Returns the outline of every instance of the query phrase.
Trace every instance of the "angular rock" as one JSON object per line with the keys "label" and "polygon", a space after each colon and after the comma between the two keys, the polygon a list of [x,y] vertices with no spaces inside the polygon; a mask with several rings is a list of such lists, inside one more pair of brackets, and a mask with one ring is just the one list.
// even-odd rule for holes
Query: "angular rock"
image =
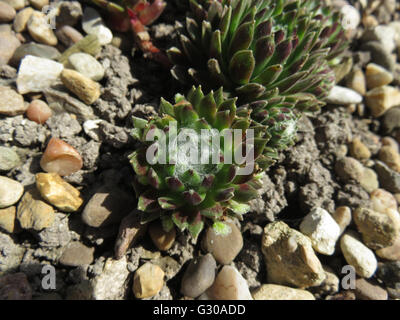
{"label": "angular rock", "polygon": [[44,44],[53,46],[57,45],[58,41],[53,31],[50,26],[46,17],[42,12],[34,11],[31,15],[27,23],[27,28],[32,38],[36,41]]}
{"label": "angular rock", "polygon": [[18,201],[21,197],[24,191],[24,188],[22,184],[17,181],[11,179],[3,176],[0,176],[0,208],[5,208],[13,205],[18,202]]}
{"label": "angular rock", "polygon": [[23,59],[19,68],[17,82],[18,92],[21,94],[32,92],[40,92],[54,85],[59,79],[59,77],[63,69],[63,65],[54,61],[48,59],[36,57],[31,55],[28,55]]}
{"label": "angular rock", "polygon": [[340,235],[340,228],[339,226],[332,217],[327,211],[321,208],[315,208],[305,217],[300,225],[300,231],[304,234],[310,237],[312,244],[313,248],[318,252],[322,254],[328,255],[332,255],[335,250],[335,245]]}
{"label": "angular rock", "polygon": [[133,292],[136,298],[141,299],[145,298],[149,298],[156,295],[161,290],[164,285],[164,273],[162,269],[158,266],[148,262],[137,269],[134,275],[133,286]]}
{"label": "angular rock", "polygon": [[309,291],[298,289],[296,289],[284,286],[272,284],[265,284],[252,292],[252,297],[253,295],[254,300],[315,300],[315,298]]}
{"label": "angular rock", "polygon": [[39,192],[35,189],[31,189],[26,191],[20,202],[18,206],[17,213],[17,218],[20,224],[23,229],[33,229],[39,231],[52,225],[55,219],[55,214],[53,208],[41,200]]}
{"label": "angular rock", "polygon": [[76,95],[84,102],[87,104],[91,104],[99,98],[101,93],[99,84],[90,79],[76,71],[67,69],[64,69],[61,73],[61,80],[66,87],[72,92]]}
{"label": "angular rock", "polygon": [[380,186],[386,190],[392,193],[399,193],[400,191],[400,173],[390,169],[387,165],[380,161],[376,161],[375,164],[375,171],[377,172]]}
{"label": "angular rock", "polygon": [[14,116],[17,115],[22,114],[26,111],[27,107],[27,105],[25,105],[23,97],[11,88],[7,87],[0,86],[0,115]]}
{"label": "angular rock", "polygon": [[392,212],[382,213],[376,212],[370,209],[360,207],[355,210],[353,217],[358,229],[363,236],[363,242],[369,247],[375,250],[381,249],[393,245],[400,231],[400,218],[397,212]]}
{"label": "angular rock", "polygon": [[0,171],[9,171],[20,164],[20,159],[17,153],[11,148],[0,146]]}
{"label": "angular rock", "polygon": [[341,238],[340,243],[340,247],[347,263],[355,268],[356,273],[361,277],[366,278],[372,277],[375,272],[377,268],[377,261],[375,256],[373,252],[357,239],[357,236],[353,233],[346,232]]}
{"label": "angular rock", "polygon": [[371,63],[367,65],[366,70],[366,77],[367,85],[368,89],[373,89],[377,87],[384,86],[390,84],[393,80],[394,79],[392,73],[387,70],[384,68],[376,64],[372,63]]}
{"label": "angular rock", "polygon": [[126,257],[119,260],[110,259],[112,258],[107,259],[102,270],[100,274],[90,281],[90,283],[92,290],[92,298],[96,300],[121,300],[126,299],[130,277],[129,278],[130,273],[127,267],[127,262]]}
{"label": "angular rock", "polygon": [[58,174],[54,173],[40,173],[36,175],[36,185],[42,197],[47,201],[62,211],[67,212],[74,212],[78,210],[82,204],[83,200],[81,196],[79,191],[71,185],[62,179]]}
{"label": "angular rock", "polygon": [[74,241],[69,244],[68,245],[63,252],[59,260],[59,262],[63,265],[72,267],[76,267],[80,266],[89,265],[93,262],[94,258],[94,248],[90,248],[78,241]]}
{"label": "angular rock", "polygon": [[76,53],[71,55],[68,59],[69,62],[74,69],[83,75],[95,81],[99,81],[103,78],[104,74],[104,69],[100,63],[92,56],[88,54],[84,53]]}
{"label": "angular rock", "polygon": [[212,255],[210,253],[193,259],[188,266],[182,279],[180,292],[187,297],[195,298],[199,296],[203,293],[214,283],[215,277],[216,266],[216,262]]}
{"label": "angular rock", "polygon": [[396,107],[392,108],[386,112],[381,120],[384,132],[387,134],[391,134],[396,129],[400,128],[400,107]]}
{"label": "angular rock", "polygon": [[357,160],[353,158],[349,157],[345,157],[337,160],[335,166],[335,171],[338,176],[345,182],[349,182],[352,180],[359,181],[361,180],[363,175],[364,169],[363,165]]}
{"label": "angular rock", "polygon": [[207,228],[202,240],[202,247],[204,251],[212,254],[217,262],[221,264],[226,265],[232,262],[236,257],[239,253],[243,247],[243,238],[241,232],[233,223],[229,222],[227,224],[231,229],[230,233],[226,235],[217,234],[212,227]]}
{"label": "angular rock", "polygon": [[12,206],[4,209],[0,209],[0,229],[4,230],[9,233],[13,233],[15,230],[16,210],[16,206]]}
{"label": "angular rock", "polygon": [[381,87],[377,87],[367,92],[365,97],[366,99],[366,106],[370,109],[372,116],[377,118],[383,115],[389,109],[400,104],[400,92],[397,88],[390,86],[385,86]]}
{"label": "angular rock", "polygon": [[299,232],[291,228],[283,222],[274,222],[269,224],[265,227],[262,242],[262,250],[266,264],[269,283],[270,282],[278,284],[295,286],[301,288],[305,288],[321,284],[325,277],[324,271],[320,262],[312,249],[311,240]]}
{"label": "angular rock", "polygon": [[132,210],[134,205],[133,198],[115,186],[104,186],[95,193],[88,202],[83,210],[82,217],[83,222],[92,227],[101,227],[117,223],[126,215],[126,213]]}
{"label": "angular rock", "polygon": [[212,286],[207,290],[207,294],[211,299],[218,300],[253,300],[247,282],[235,267],[225,265],[218,274]]}

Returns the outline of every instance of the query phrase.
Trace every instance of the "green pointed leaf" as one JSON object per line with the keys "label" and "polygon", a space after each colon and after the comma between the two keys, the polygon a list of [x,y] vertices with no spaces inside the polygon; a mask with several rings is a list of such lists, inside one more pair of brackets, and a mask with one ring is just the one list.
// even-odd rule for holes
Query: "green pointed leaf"
{"label": "green pointed leaf", "polygon": [[213,91],[212,91],[202,99],[199,105],[199,116],[205,118],[207,122],[211,124],[214,123],[215,118],[217,110],[217,106],[215,101],[214,98]]}
{"label": "green pointed leaf", "polygon": [[201,220],[193,223],[188,226],[188,230],[195,242],[197,239],[202,230],[203,230],[204,226],[204,222]]}
{"label": "green pointed leaf", "polygon": [[134,116],[132,116],[133,123],[135,128],[142,129],[144,129],[148,123],[148,121],[144,119],[139,118]]}
{"label": "green pointed leaf", "polygon": [[160,218],[161,212],[159,211],[155,211],[157,212],[140,212],[140,222],[142,225],[145,224],[149,223],[156,220]]}
{"label": "green pointed leaf", "polygon": [[177,192],[182,192],[185,188],[182,182],[176,177],[167,177],[166,179],[166,183],[169,189],[170,188],[172,191]]}
{"label": "green pointed leaf", "polygon": [[252,187],[248,184],[241,184],[235,188],[234,197],[233,199],[238,202],[245,203],[258,197],[259,194],[258,194],[257,190]]}
{"label": "green pointed leaf", "polygon": [[241,50],[245,50],[248,49],[253,39],[254,31],[254,27],[255,21],[250,21],[252,22],[243,23],[236,31],[234,35],[230,45],[229,56],[231,57],[237,52]]}
{"label": "green pointed leaf", "polygon": [[204,199],[205,198],[205,194],[200,194],[194,191],[194,190],[191,190],[183,192],[183,197],[187,203],[188,203],[191,205],[196,206],[200,204]]}
{"label": "green pointed leaf", "polygon": [[138,200],[138,202],[137,206],[138,210],[145,212],[153,212],[159,210],[160,208],[157,201],[154,197],[154,196],[149,193],[150,192],[146,192],[142,194],[141,194]]}
{"label": "green pointed leaf", "polygon": [[232,6],[226,6],[224,10],[224,13],[221,19],[221,21],[218,29],[221,31],[221,41],[223,42],[227,36],[230,24],[232,15]]}
{"label": "green pointed leaf", "polygon": [[174,106],[163,98],[161,98],[160,101],[160,111],[165,114],[169,115],[173,117],[175,117]]}
{"label": "green pointed leaf", "polygon": [[201,89],[201,86],[195,87],[193,86],[191,90],[188,95],[188,99],[189,101],[193,106],[198,113],[199,111],[200,103],[204,97],[204,95]]}
{"label": "green pointed leaf", "polygon": [[175,199],[168,197],[159,197],[157,201],[158,201],[158,203],[161,207],[162,209],[167,210],[172,210],[177,208],[178,206]]}
{"label": "green pointed leaf", "polygon": [[279,76],[283,70],[283,66],[280,64],[276,65],[272,65],[265,69],[260,75],[255,78],[254,77],[254,81],[264,85],[267,85],[273,83]]}
{"label": "green pointed leaf", "polygon": [[192,186],[199,186],[202,181],[202,180],[199,174],[195,171],[191,169],[189,169],[182,175],[181,179],[183,183]]}
{"label": "green pointed leaf", "polygon": [[251,50],[243,50],[235,53],[235,54],[230,61],[229,68],[229,72],[232,79],[235,83],[240,84],[245,84],[249,82],[253,72],[255,64],[255,60],[253,54]]}
{"label": "green pointed leaf", "polygon": [[222,217],[224,211],[223,207],[219,204],[218,203],[213,206],[213,207],[201,210],[200,212],[201,214],[202,215],[213,220],[216,220]]}
{"label": "green pointed leaf", "polygon": [[139,156],[137,151],[135,151],[128,157],[130,158],[130,162],[136,174],[142,176],[146,175],[149,168],[147,165],[141,165],[139,160]]}
{"label": "green pointed leaf", "polygon": [[173,222],[177,226],[180,231],[184,231],[188,226],[189,225],[187,220],[187,216],[182,216],[180,212],[174,212],[171,217]]}

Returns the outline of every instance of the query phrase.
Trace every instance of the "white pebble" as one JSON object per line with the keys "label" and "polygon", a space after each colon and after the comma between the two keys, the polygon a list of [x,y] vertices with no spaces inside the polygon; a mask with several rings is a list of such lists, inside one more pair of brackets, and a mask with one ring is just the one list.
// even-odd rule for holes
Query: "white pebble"
{"label": "white pebble", "polygon": [[332,217],[327,211],[321,208],[315,208],[304,218],[300,226],[300,231],[311,238],[313,249],[322,254],[328,255],[332,255],[335,249],[335,245],[340,235],[340,227]]}
{"label": "white pebble", "polygon": [[357,104],[362,102],[363,99],[361,95],[355,91],[351,89],[339,86],[334,86],[326,99],[327,102],[332,104],[341,105]]}
{"label": "white pebble", "polygon": [[362,277],[367,278],[372,277],[375,272],[377,268],[377,260],[373,252],[357,239],[357,236],[353,233],[348,232],[342,236],[340,243],[341,250],[347,263],[355,268],[357,274]]}
{"label": "white pebble", "polygon": [[42,58],[30,55],[27,55],[21,62],[18,73],[17,80],[17,84],[18,92],[21,94],[32,92],[40,92],[54,85],[59,79],[60,74],[64,68],[62,64],[49,59]]}

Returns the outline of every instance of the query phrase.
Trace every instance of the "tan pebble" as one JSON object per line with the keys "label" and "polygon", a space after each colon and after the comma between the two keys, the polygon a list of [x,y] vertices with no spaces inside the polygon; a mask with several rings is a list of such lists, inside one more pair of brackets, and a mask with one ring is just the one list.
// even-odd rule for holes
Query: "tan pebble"
{"label": "tan pebble", "polygon": [[365,95],[366,91],[366,81],[365,76],[362,70],[360,69],[355,69],[347,78],[347,86],[362,95]]}
{"label": "tan pebble", "polygon": [[355,158],[359,160],[365,160],[370,158],[371,157],[371,153],[369,150],[361,140],[360,138],[356,137],[356,139],[355,137],[350,145],[350,155]]}
{"label": "tan pebble", "polygon": [[18,12],[14,20],[13,25],[14,30],[18,33],[22,32],[26,30],[27,23],[29,19],[34,11],[31,7],[28,7]]}
{"label": "tan pebble", "polygon": [[58,174],[54,173],[37,173],[36,176],[36,185],[42,197],[51,204],[55,206],[62,211],[67,212],[74,212],[78,210],[83,203],[83,199],[81,198],[79,190],[78,190],[68,183],[61,178]]}
{"label": "tan pebble", "polygon": [[340,227],[341,233],[343,233],[345,229],[349,226],[352,220],[352,215],[351,210],[349,207],[345,206],[340,206],[342,207],[338,207],[332,215],[334,219]]}
{"label": "tan pebble", "polygon": [[390,210],[397,210],[397,202],[394,195],[393,195],[389,192],[383,189],[377,189],[370,193],[370,198],[372,205],[373,210],[378,211],[376,212],[387,213],[389,209]]}
{"label": "tan pebble", "polygon": [[170,231],[166,232],[159,221],[157,221],[152,223],[149,227],[149,233],[152,240],[155,245],[159,250],[164,251],[165,251],[171,248],[174,242],[175,242],[176,232],[175,228],[173,227]]}
{"label": "tan pebble", "polygon": [[377,118],[384,114],[387,110],[395,106],[400,104],[400,92],[397,88],[390,86],[385,86],[381,87],[378,87],[371,90],[366,93],[366,102],[367,106],[370,110],[372,115]]}
{"label": "tan pebble", "polygon": [[366,75],[367,85],[368,89],[372,89],[377,87],[384,86],[390,84],[393,80],[393,76],[389,71],[382,67],[376,64],[372,63],[371,63],[367,65],[366,70]]}
{"label": "tan pebble", "polygon": [[362,22],[365,28],[372,28],[378,26],[379,24],[378,20],[372,15],[366,15],[362,18]]}
{"label": "tan pebble", "polygon": [[28,118],[29,119],[39,124],[43,124],[44,123],[51,117],[52,113],[52,111],[48,105],[44,101],[40,100],[33,100],[29,105],[26,114]]}
{"label": "tan pebble", "polygon": [[91,104],[97,100],[100,96],[101,92],[100,91],[100,85],[96,82],[85,76],[76,71],[68,69],[64,69],[61,74],[61,79],[64,85],[72,92],[78,96],[81,100],[87,104]]}
{"label": "tan pebble", "polygon": [[381,139],[381,142],[383,146],[389,146],[397,152],[399,152],[399,145],[396,140],[391,137],[388,136]]}
{"label": "tan pebble", "polygon": [[15,229],[16,212],[16,208],[17,207],[13,206],[4,209],[0,209],[0,229],[2,229],[9,233],[13,233]]}
{"label": "tan pebble", "polygon": [[384,146],[380,149],[379,154],[379,160],[381,160],[393,170],[397,172],[400,172],[400,156],[398,152],[389,146]]}
{"label": "tan pebble", "polygon": [[164,271],[157,265],[148,262],[136,270],[134,277],[133,284],[133,290],[135,297],[139,299],[148,298],[153,296],[157,294],[162,288],[164,284]]}
{"label": "tan pebble", "polygon": [[82,158],[76,149],[70,145],[63,141],[57,138],[51,138],[41,159],[40,164],[43,170],[47,172],[53,172],[57,173],[62,176],[66,176],[78,171],[82,168],[83,164]]}

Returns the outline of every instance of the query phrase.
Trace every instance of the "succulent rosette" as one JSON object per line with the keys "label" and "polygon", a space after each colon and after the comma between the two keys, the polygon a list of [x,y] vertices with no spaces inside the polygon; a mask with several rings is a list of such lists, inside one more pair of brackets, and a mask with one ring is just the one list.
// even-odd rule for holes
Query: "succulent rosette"
{"label": "succulent rosette", "polygon": [[333,11],[319,0],[189,0],[192,15],[186,18],[186,32],[181,34],[179,40],[180,46],[169,49],[168,54],[174,66],[171,72],[175,78],[183,82],[200,84],[206,89],[215,89],[222,86],[226,92],[238,97],[241,103],[271,99],[274,103],[278,97],[302,110],[315,110],[325,103],[320,100],[326,97],[336,80],[331,66],[339,61],[338,58],[346,46],[346,42],[340,22],[340,14]]}
{"label": "succulent rosette", "polygon": [[282,105],[268,109],[263,100],[238,107],[236,106],[237,98],[224,98],[222,88],[205,95],[200,87],[193,87],[186,97],[177,93],[174,105],[161,98],[160,115],[147,120],[133,117],[134,127],[131,135],[140,142],[140,147],[130,155],[130,161],[136,174],[134,186],[138,197],[138,208],[143,224],[160,218],[164,229],[168,231],[175,226],[182,230],[187,229],[195,240],[206,223],[211,224],[218,233],[227,233],[229,228],[223,221],[230,217],[241,217],[250,210],[249,201],[257,197],[262,172],[273,162],[279,151],[292,144],[296,136],[297,115],[293,110]]}

